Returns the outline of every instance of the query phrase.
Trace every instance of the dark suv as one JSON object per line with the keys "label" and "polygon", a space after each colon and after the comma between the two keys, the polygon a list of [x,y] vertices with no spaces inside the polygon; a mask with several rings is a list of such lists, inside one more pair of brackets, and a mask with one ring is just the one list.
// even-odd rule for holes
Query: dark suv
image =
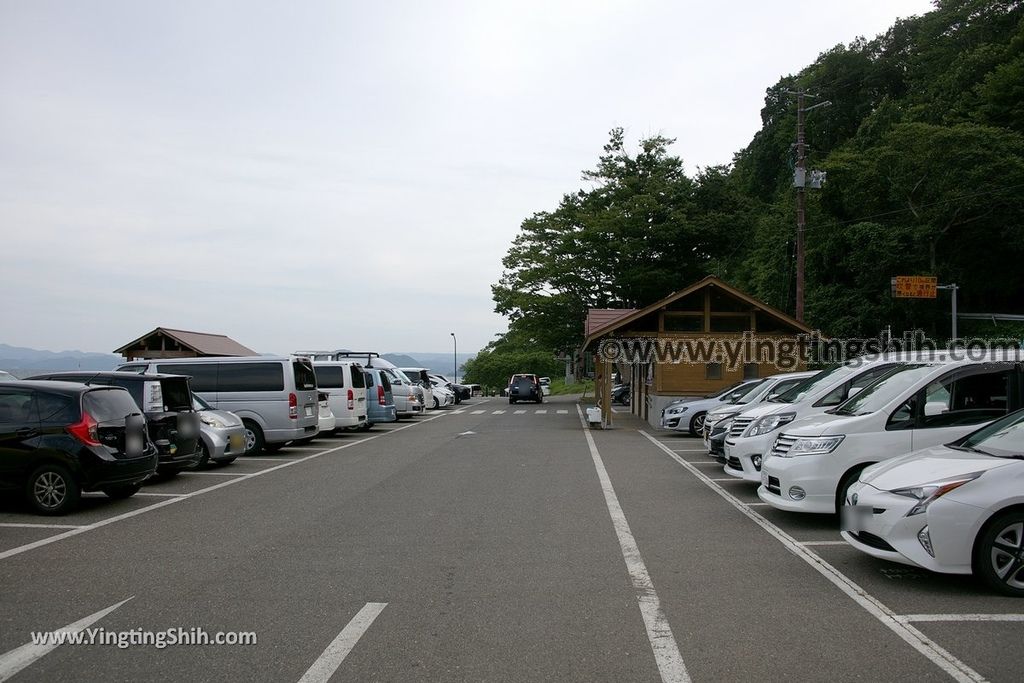
{"label": "dark suv", "polygon": [[126,498],[135,494],[143,481],[156,471],[158,451],[147,437],[144,417],[128,392],[117,387],[97,387],[65,382],[17,381],[0,383],[0,489],[23,492],[34,509],[41,514],[56,515],[65,513],[76,505],[83,490],[100,490],[112,498]]}
{"label": "dark suv", "polygon": [[44,379],[77,382],[92,385],[118,386],[127,389],[141,410],[146,419],[150,438],[160,453],[157,470],[160,475],[170,476],[197,464],[201,456],[199,445],[200,431],[200,418],[194,407],[188,377],[179,375],[157,374],[141,374],[129,372],[64,372],[36,376],[30,379]]}
{"label": "dark suv", "polygon": [[509,386],[509,403],[513,404],[519,401],[524,401],[529,400],[538,403],[543,403],[543,395],[541,386],[535,375],[515,375]]}

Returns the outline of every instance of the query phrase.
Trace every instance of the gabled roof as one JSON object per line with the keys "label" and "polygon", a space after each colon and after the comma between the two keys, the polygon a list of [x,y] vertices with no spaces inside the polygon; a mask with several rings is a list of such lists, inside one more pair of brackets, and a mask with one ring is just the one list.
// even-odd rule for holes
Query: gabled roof
{"label": "gabled roof", "polygon": [[[589,326],[590,314],[588,310],[588,332],[581,349],[586,349],[600,337],[630,324],[678,300],[706,287],[718,287],[724,292],[759,309],[799,331],[810,334],[814,332],[810,327],[777,309],[729,285],[715,276],[710,275],[682,290],[674,292],[662,299],[644,308],[628,311],[600,328],[591,330]],[[591,309],[600,311],[610,309]]]}
{"label": "gabled roof", "polygon": [[178,344],[191,350],[202,356],[257,356],[256,352],[244,346],[225,335],[179,330],[169,328],[159,327],[113,352],[122,353],[141,343],[149,337],[161,334],[175,340]]}
{"label": "gabled roof", "polygon": [[636,311],[638,309],[588,309],[585,327],[585,335],[589,336],[593,333]]}

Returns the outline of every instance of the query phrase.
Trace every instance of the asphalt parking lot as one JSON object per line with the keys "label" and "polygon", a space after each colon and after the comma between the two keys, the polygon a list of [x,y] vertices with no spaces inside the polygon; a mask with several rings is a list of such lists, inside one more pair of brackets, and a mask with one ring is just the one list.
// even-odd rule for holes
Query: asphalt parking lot
{"label": "asphalt parking lot", "polygon": [[[699,440],[659,431],[620,413],[612,431],[585,430],[574,400],[556,397],[540,405],[509,405],[503,399],[485,399],[364,434],[346,434],[146,485],[138,496],[120,502],[90,495],[80,510],[59,518],[40,518],[12,504],[0,508],[0,573],[4,609],[0,611],[0,680],[225,680],[694,680],[1020,680],[1024,604],[992,593],[969,577],[948,577],[874,560],[841,543],[835,517],[786,514],[760,504],[752,485],[730,477],[706,455]],[[115,632],[177,628],[258,634],[256,645],[194,647],[31,645],[30,632],[100,627]]]}

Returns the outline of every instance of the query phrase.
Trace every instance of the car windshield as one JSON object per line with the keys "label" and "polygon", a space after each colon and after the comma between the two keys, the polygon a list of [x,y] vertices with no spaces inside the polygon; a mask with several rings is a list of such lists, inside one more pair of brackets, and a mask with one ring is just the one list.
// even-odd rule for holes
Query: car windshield
{"label": "car windshield", "polygon": [[724,388],[719,391],[708,394],[703,397],[707,399],[718,398],[723,397],[734,390],[738,387],[742,385],[742,382],[736,382]]}
{"label": "car windshield", "polygon": [[899,365],[885,373],[875,382],[837,407],[834,412],[841,415],[862,415],[872,413],[882,408],[914,386],[936,366],[932,364],[919,364],[915,363]]}
{"label": "car windshield", "polygon": [[847,365],[838,365],[824,370],[806,379],[790,389],[774,398],[772,402],[787,403],[797,403],[812,393],[828,385],[832,382],[834,375],[847,368]]}
{"label": "car windshield", "polygon": [[1024,409],[1011,414],[984,427],[968,436],[957,444],[958,447],[981,452],[998,457],[1021,457],[1024,452]]}
{"label": "car windshield", "polygon": [[750,384],[752,385],[741,387],[744,391],[736,397],[735,393],[732,398],[728,401],[731,404],[742,404],[749,403],[762,389],[767,380],[761,380]]}

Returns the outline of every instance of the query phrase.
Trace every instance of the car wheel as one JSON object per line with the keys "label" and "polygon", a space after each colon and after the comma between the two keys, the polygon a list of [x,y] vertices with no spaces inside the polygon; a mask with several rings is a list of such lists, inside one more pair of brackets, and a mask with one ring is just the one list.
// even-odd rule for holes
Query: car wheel
{"label": "car wheel", "polygon": [[185,469],[194,470],[199,469],[209,464],[210,460],[210,454],[204,442],[200,439],[198,446],[200,455],[198,461],[194,464]]}
{"label": "car wheel", "polygon": [[101,489],[106,496],[113,499],[126,499],[136,494],[141,489],[141,483],[136,484],[105,487]]}
{"label": "car wheel", "polygon": [[440,405],[439,400],[435,397],[433,397],[433,407],[435,410],[439,409]]}
{"label": "car wheel", "polygon": [[34,509],[38,512],[45,515],[62,515],[78,504],[80,496],[80,488],[67,469],[60,465],[54,464],[46,464],[35,470],[27,480],[26,490],[27,498]]}
{"label": "car wheel", "polygon": [[245,449],[244,454],[248,456],[257,455],[264,449],[266,445],[263,433],[259,425],[250,420],[243,420],[244,429]]}
{"label": "car wheel", "polygon": [[993,589],[1006,595],[1017,597],[1024,597],[1024,511],[1017,510],[1003,513],[993,518],[985,527],[974,547],[974,571]]}
{"label": "car wheel", "polygon": [[706,416],[706,412],[699,412],[693,416],[690,422],[689,430],[690,436],[697,436],[703,429]]}
{"label": "car wheel", "polygon": [[850,488],[859,478],[860,474],[869,464],[864,464],[846,473],[841,480],[836,492],[835,503],[835,512],[840,513],[842,508],[845,504],[848,492]]}

